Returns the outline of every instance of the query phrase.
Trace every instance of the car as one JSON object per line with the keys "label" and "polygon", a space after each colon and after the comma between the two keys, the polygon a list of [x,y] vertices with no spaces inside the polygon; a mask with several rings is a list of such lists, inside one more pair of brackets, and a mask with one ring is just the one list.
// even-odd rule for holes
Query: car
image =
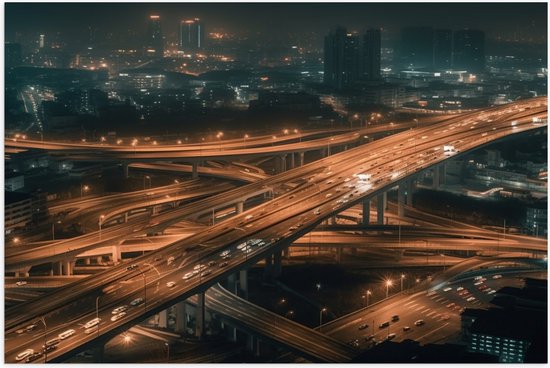
{"label": "car", "polygon": [[210,261],[209,263],[208,261],[208,266],[210,266],[210,267],[215,265],[218,263],[215,261]]}
{"label": "car", "polygon": [[176,283],[173,281],[169,281],[171,282],[167,282],[166,286],[170,288],[174,287]]}
{"label": "car", "polygon": [[453,302],[448,304],[445,306],[448,308],[453,308],[456,304]]}
{"label": "car", "polygon": [[154,260],[154,261],[158,261],[162,260],[162,257],[158,256],[159,257],[155,257]]}
{"label": "car", "polygon": [[58,337],[62,340],[63,340],[75,334],[75,330],[73,329],[69,329],[59,334]]}
{"label": "car", "polygon": [[167,264],[170,265],[174,262],[175,258],[176,257],[172,256],[167,259]]}
{"label": "car", "polygon": [[353,346],[351,347],[359,348],[360,344],[359,345],[359,340],[357,339],[353,339],[355,340],[350,340],[348,343],[348,345]]}
{"label": "car", "polygon": [[395,338],[396,337],[396,333],[390,333],[386,338],[386,340],[391,340]]}
{"label": "car", "polygon": [[314,214],[318,216],[318,215],[322,214],[321,213],[320,209],[316,209],[314,212]]}
{"label": "car", "polygon": [[426,294],[428,297],[436,294],[437,292],[434,290],[431,291]]}
{"label": "car", "polygon": [[239,250],[243,249],[246,245],[247,247],[247,243],[246,242],[242,242],[244,243],[239,243],[241,244],[237,245],[236,249]]}
{"label": "car", "polygon": [[408,326],[404,326],[403,329],[403,331],[408,331],[412,329]]}
{"label": "car", "polygon": [[447,287],[442,290],[445,292],[447,292],[453,289],[451,287]]}
{"label": "car", "polygon": [[466,301],[470,302],[474,302],[472,301],[476,300],[476,298],[472,296],[472,297],[467,298]]}
{"label": "car", "polygon": [[27,349],[17,355],[16,358],[17,361],[20,361],[28,357],[29,356],[34,353],[34,350],[32,349]]}
{"label": "car", "polygon": [[206,268],[207,266],[204,264],[199,264],[195,265],[193,269],[196,270],[200,271]]}
{"label": "car", "polygon": [[399,316],[397,315],[393,315],[391,321],[392,319],[392,323],[393,322],[399,321]]}
{"label": "car", "polygon": [[60,341],[61,339],[58,337],[51,339],[47,341],[46,341],[45,345],[41,346],[44,348],[51,346],[53,346],[57,345]]}
{"label": "car", "polygon": [[135,269],[139,266],[137,264],[133,264],[129,266],[125,269],[128,271],[130,271]]}
{"label": "car", "polygon": [[366,337],[365,338],[366,341],[374,340],[375,336],[376,335],[370,335]]}
{"label": "car", "polygon": [[425,324],[425,321],[421,319],[419,320],[418,320],[414,322],[415,326],[421,326]]}
{"label": "car", "polygon": [[27,284],[27,281],[19,281],[17,282],[16,283],[17,286],[22,286]]}
{"label": "car", "polygon": [[498,279],[502,278],[502,275],[498,274],[497,275],[493,275],[492,278],[494,279]]}
{"label": "car", "polygon": [[47,353],[56,349],[57,349],[57,345],[50,345],[46,347],[43,346],[43,352],[46,353]]}
{"label": "car", "polygon": [[483,284],[479,286],[478,285],[478,290],[483,291],[484,291],[484,290],[489,288],[487,285]]}
{"label": "car", "polygon": [[379,326],[380,329],[387,327],[390,325],[390,322],[388,321],[381,323]]}
{"label": "car", "polygon": [[474,281],[477,281],[481,279],[483,277],[481,276],[476,276],[475,278],[474,276]]}
{"label": "car", "polygon": [[36,329],[37,325],[38,324],[34,323],[30,325],[29,325],[25,328],[27,332],[32,331],[35,329]]}
{"label": "car", "polygon": [[142,303],[143,303],[144,299],[144,298],[139,297],[141,298],[137,298],[133,300],[130,304],[132,306],[136,306]]}
{"label": "car", "polygon": [[93,327],[99,324],[101,320],[101,318],[94,318],[86,323],[83,327],[86,329]]}
{"label": "car", "polygon": [[491,295],[492,294],[496,293],[496,290],[490,290],[487,294]]}
{"label": "car", "polygon": [[122,318],[126,315],[126,312],[122,312],[120,313],[115,315],[111,317],[111,321],[116,321]]}
{"label": "car", "polygon": [[194,276],[196,274],[193,272],[189,272],[185,274],[182,278],[182,279],[187,280]]}
{"label": "car", "polygon": [[360,330],[361,330],[365,329],[369,327],[368,324],[364,323],[365,324],[361,324],[358,328]]}
{"label": "car", "polygon": [[464,290],[464,287],[458,287],[456,290],[456,291],[460,291]]}
{"label": "car", "polygon": [[209,275],[211,274],[211,270],[207,270],[203,271],[200,275],[200,277],[204,277]]}
{"label": "car", "polygon": [[89,334],[94,333],[98,331],[99,325],[89,328],[85,329],[85,334]]}
{"label": "car", "polygon": [[120,306],[116,308],[112,311],[112,314],[117,314],[125,311],[129,308],[128,307],[127,305],[124,305]]}
{"label": "car", "polygon": [[245,216],[244,220],[246,221],[252,219],[253,217],[253,215],[248,215],[246,216]]}
{"label": "car", "polygon": [[293,231],[297,230],[298,227],[296,226],[291,226],[289,229],[289,231]]}
{"label": "car", "polygon": [[44,354],[40,351],[36,351],[38,352],[34,352],[25,358],[25,362],[28,363],[33,361],[41,357]]}
{"label": "car", "polygon": [[483,281],[478,281],[473,284],[476,286],[483,284]]}
{"label": "car", "polygon": [[222,262],[219,264],[220,269],[221,268],[222,268],[228,265],[228,262],[226,261]]}
{"label": "car", "polygon": [[225,258],[229,256],[230,256],[230,250],[226,250],[220,253],[220,257]]}
{"label": "car", "polygon": [[442,320],[449,320],[450,318],[450,316],[446,314],[442,316]]}

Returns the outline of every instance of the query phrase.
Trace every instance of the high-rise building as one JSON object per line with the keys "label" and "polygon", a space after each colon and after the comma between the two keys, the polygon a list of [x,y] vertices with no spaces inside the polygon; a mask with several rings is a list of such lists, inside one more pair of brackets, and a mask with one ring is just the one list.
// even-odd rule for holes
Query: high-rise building
{"label": "high-rise building", "polygon": [[5,66],[8,67],[13,67],[21,65],[22,59],[22,53],[21,44],[17,43],[12,43],[8,42],[6,43],[5,44]]}
{"label": "high-rise building", "polygon": [[42,49],[45,47],[45,36],[44,34],[40,34],[39,39],[39,48]]}
{"label": "high-rise building", "polygon": [[401,31],[400,60],[402,67],[410,69],[431,69],[433,65],[434,36],[433,27],[404,27]]}
{"label": "high-rise building", "polygon": [[463,30],[457,31],[454,34],[453,69],[463,69],[472,72],[480,72],[484,71],[485,65],[485,32],[478,30],[472,30],[467,29]]}
{"label": "high-rise building", "polygon": [[363,78],[367,80],[380,80],[381,47],[381,33],[380,29],[368,29],[365,34],[363,38]]}
{"label": "high-rise building", "polygon": [[164,41],[161,26],[161,21],[159,15],[151,15],[149,18],[147,34],[146,45],[146,54],[153,57],[162,58],[164,54]]}
{"label": "high-rise building", "polygon": [[196,51],[200,50],[204,48],[204,26],[199,18],[188,20],[182,20],[180,23],[180,35],[179,44],[180,50],[185,51]]}
{"label": "high-rise building", "polygon": [[433,65],[435,69],[443,70],[444,69],[450,69],[452,65],[452,31],[447,29],[436,29],[434,33]]}
{"label": "high-rise building", "polygon": [[340,89],[348,87],[359,78],[361,69],[360,64],[359,37],[355,35],[347,33],[346,29],[342,27],[338,27],[328,33],[324,41],[324,83],[338,89]]}

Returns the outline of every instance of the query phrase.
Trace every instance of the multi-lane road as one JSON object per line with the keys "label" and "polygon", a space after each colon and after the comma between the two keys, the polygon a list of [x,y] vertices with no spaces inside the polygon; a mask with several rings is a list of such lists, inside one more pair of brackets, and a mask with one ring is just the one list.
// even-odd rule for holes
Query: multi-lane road
{"label": "multi-lane road", "polygon": [[[453,156],[514,134],[546,126],[546,98],[535,98],[452,118],[437,124],[400,133],[348,151],[337,154],[282,174],[302,179],[301,185],[277,198],[157,252],[135,259],[136,268],[129,270],[122,266],[70,286],[43,299],[19,306],[17,311],[6,311],[6,361],[13,361],[18,352],[26,348],[38,349],[43,340],[35,334],[17,334],[17,330],[45,316],[49,332],[54,333],[69,328],[79,331],[50,354],[54,358],[62,357],[98,336],[119,332],[126,326],[212,285],[235,271],[250,264],[308,232],[324,219],[382,191],[404,179]],[[219,253],[227,249],[234,254],[225,267],[209,267],[210,274],[199,273],[186,280],[181,279],[198,265],[212,261],[221,262]],[[126,317],[112,322],[108,317],[115,305],[128,303],[149,291],[146,305],[130,308]],[[81,325],[94,318],[97,313],[102,319],[99,332],[86,334]],[[94,300],[99,296],[102,300],[96,312]],[[453,152],[444,151],[443,145],[453,145]],[[171,281],[176,282],[173,286],[166,284]]]}

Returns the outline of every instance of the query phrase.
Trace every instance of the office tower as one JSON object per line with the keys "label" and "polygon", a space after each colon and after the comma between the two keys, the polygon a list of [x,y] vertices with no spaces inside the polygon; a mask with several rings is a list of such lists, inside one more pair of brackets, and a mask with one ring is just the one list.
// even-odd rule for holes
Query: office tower
{"label": "office tower", "polygon": [[365,34],[363,38],[364,43],[363,46],[363,78],[367,80],[380,80],[381,47],[381,33],[380,29],[368,29]]}
{"label": "office tower", "polygon": [[204,48],[204,26],[198,17],[191,20],[182,20],[180,23],[180,35],[179,44],[180,50],[185,51],[196,51],[200,50]]}
{"label": "office tower", "polygon": [[162,33],[160,16],[156,15],[151,15],[149,18],[147,34],[146,47],[146,54],[153,57],[162,58],[164,54],[164,42]]}
{"label": "office tower", "polygon": [[17,43],[13,43],[7,42],[5,44],[5,66],[8,67],[13,67],[21,65],[22,59],[22,53],[21,44]]}
{"label": "office tower", "polygon": [[455,31],[454,36],[453,69],[463,69],[472,72],[482,72],[485,67],[485,32],[478,30],[474,30],[464,29],[466,30]]}
{"label": "office tower", "polygon": [[434,33],[432,27],[406,27],[401,30],[401,35],[400,58],[402,67],[413,69],[431,69],[433,66]]}
{"label": "office tower", "polygon": [[359,37],[348,33],[344,27],[338,27],[328,33],[324,41],[324,83],[338,89],[347,88],[360,77],[360,66]]}
{"label": "office tower", "polygon": [[39,48],[42,49],[45,47],[45,35],[43,34],[42,33],[39,37]]}
{"label": "office tower", "polygon": [[452,31],[445,29],[436,29],[434,32],[434,41],[433,60],[434,68],[439,70],[450,69],[452,65]]}

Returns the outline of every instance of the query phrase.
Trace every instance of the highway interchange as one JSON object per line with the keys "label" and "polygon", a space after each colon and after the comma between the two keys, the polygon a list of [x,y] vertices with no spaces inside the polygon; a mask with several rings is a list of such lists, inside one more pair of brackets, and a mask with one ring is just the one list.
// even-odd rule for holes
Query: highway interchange
{"label": "highway interchange", "polygon": [[[207,288],[236,270],[254,262],[307,232],[327,217],[367,198],[407,177],[448,158],[450,154],[442,149],[443,145],[452,144],[458,154],[512,134],[539,128],[547,123],[534,124],[533,118],[546,119],[546,99],[530,99],[505,106],[468,114],[428,126],[403,132],[326,158],[279,175],[298,182],[296,188],[274,199],[183,240],[135,260],[137,267],[127,271],[127,265],[118,266],[89,280],[84,280],[50,295],[47,301],[33,302],[20,306],[17,312],[6,310],[6,361],[11,361],[24,348],[38,348],[44,341],[44,333],[16,333],[30,323],[38,323],[43,315],[47,319],[48,336],[52,336],[72,327],[76,333],[48,355],[49,359],[59,357],[94,339],[96,334],[100,336],[108,332],[122,330],[124,325]],[[209,267],[210,275],[202,271],[186,280],[181,279],[197,265],[214,261],[221,264],[220,252],[228,250],[233,254],[225,267]],[[118,304],[128,304],[143,294],[144,302],[129,309],[124,317],[117,321],[110,321],[111,310]],[[95,303],[97,296],[101,301],[97,315],[102,319],[99,330],[86,334],[81,326],[96,316]],[[262,181],[234,190],[246,192]],[[175,281],[174,287],[166,287],[169,281]],[[367,179],[360,174],[370,175]]]}

